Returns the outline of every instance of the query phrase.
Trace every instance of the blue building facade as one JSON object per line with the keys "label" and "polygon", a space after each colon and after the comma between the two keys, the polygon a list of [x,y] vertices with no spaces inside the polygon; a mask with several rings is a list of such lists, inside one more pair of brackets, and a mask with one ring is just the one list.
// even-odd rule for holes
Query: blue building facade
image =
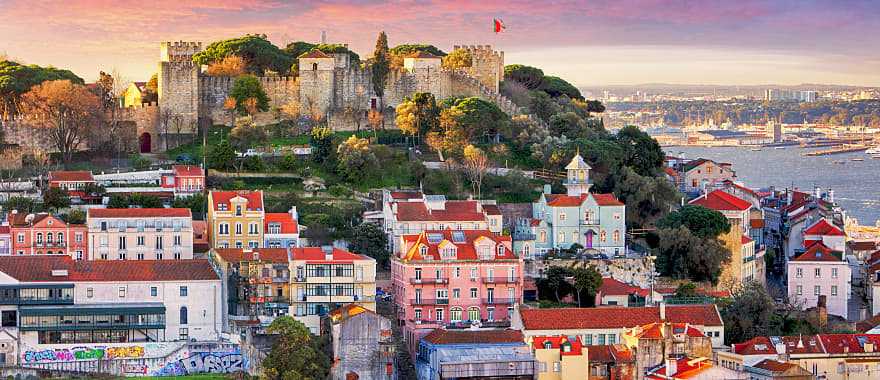
{"label": "blue building facade", "polygon": [[564,184],[567,189],[566,194],[552,194],[549,185],[545,185],[543,194],[532,205],[532,218],[518,221],[514,235],[514,247],[524,258],[539,257],[548,251],[554,249],[569,249],[576,243],[590,253],[601,253],[612,256],[625,254],[626,238],[625,205],[612,194],[598,194],[590,193],[589,166],[578,153],[566,167],[567,175]]}
{"label": "blue building facade", "polygon": [[520,380],[533,379],[536,371],[536,362],[529,346],[525,343],[521,332],[513,330],[454,330],[436,329],[420,340],[415,363],[419,380],[432,380],[470,378],[505,379]]}

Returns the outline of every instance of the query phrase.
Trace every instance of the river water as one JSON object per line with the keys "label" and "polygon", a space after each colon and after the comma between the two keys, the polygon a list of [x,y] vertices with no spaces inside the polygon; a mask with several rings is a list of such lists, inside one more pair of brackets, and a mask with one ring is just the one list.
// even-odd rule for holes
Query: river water
{"label": "river water", "polygon": [[[793,187],[812,192],[816,186],[826,189],[833,189],[835,193],[835,201],[843,207],[849,216],[854,217],[863,225],[874,225],[880,218],[880,159],[873,159],[863,152],[859,152],[813,157],[802,156],[802,153],[814,150],[791,146],[782,149],[764,148],[760,151],[752,151],[748,148],[738,147],[707,147],[678,146],[664,148],[669,155],[682,155],[688,159],[705,158],[732,164],[739,181],[751,188],[765,188],[773,185],[778,188]],[[855,158],[861,158],[865,161],[851,161]]]}

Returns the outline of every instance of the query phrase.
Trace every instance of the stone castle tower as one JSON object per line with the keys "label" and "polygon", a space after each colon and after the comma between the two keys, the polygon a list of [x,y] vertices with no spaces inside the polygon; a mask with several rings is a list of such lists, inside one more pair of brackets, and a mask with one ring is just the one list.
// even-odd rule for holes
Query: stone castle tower
{"label": "stone castle tower", "polygon": [[477,79],[488,88],[496,93],[500,93],[499,84],[503,80],[504,72],[504,51],[494,51],[491,45],[472,45],[468,46],[454,46],[454,50],[464,49],[472,56],[472,66],[465,69],[468,75]]}
{"label": "stone castle tower", "polygon": [[181,131],[185,133],[196,133],[198,124],[200,101],[200,67],[193,62],[193,56],[202,50],[202,44],[198,42],[180,42],[162,42],[160,48],[160,57],[158,75],[158,101],[160,112],[169,112],[173,119],[171,123],[182,123]]}

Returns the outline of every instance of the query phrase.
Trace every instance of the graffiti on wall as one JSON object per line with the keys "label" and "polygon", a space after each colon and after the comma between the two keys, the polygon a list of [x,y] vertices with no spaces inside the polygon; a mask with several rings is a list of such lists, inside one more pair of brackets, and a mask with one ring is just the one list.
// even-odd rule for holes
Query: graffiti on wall
{"label": "graffiti on wall", "polygon": [[152,374],[154,376],[180,376],[201,373],[233,373],[241,371],[247,371],[248,367],[248,362],[246,357],[242,355],[239,349],[236,348],[227,352],[190,352],[184,357],[178,360],[170,362]]}
{"label": "graffiti on wall", "polygon": [[83,360],[122,359],[135,359],[144,357],[144,346],[129,346],[115,347],[97,346],[91,347],[87,346],[68,348],[48,349],[35,351],[27,350],[22,355],[23,362],[28,364],[35,363],[42,363],[65,362]]}

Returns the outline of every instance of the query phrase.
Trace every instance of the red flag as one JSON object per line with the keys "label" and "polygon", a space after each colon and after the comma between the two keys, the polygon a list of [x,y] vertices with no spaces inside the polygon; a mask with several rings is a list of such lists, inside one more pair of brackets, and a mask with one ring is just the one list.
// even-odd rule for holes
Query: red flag
{"label": "red flag", "polygon": [[494,31],[495,33],[499,33],[505,29],[506,29],[506,27],[501,19],[493,19],[494,23]]}

